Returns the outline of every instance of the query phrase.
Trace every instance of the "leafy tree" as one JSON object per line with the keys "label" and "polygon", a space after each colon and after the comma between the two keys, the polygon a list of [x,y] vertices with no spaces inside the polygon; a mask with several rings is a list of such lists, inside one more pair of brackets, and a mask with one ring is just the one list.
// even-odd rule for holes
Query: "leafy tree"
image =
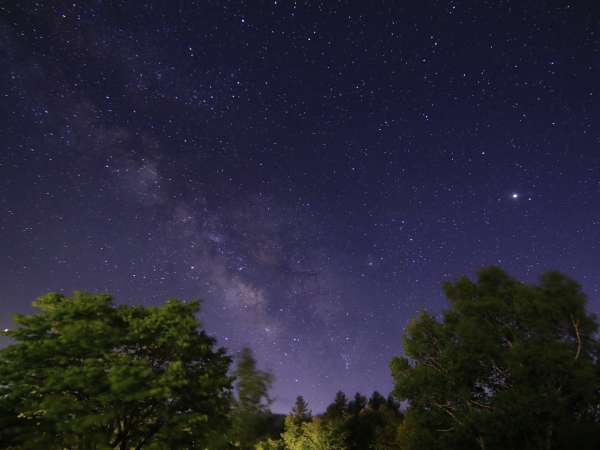
{"label": "leafy tree", "polygon": [[311,413],[306,402],[302,396],[298,396],[294,405],[289,415],[285,419],[284,425],[285,431],[282,437],[287,447],[292,447],[300,445],[304,438],[303,439],[304,432],[303,425],[311,420]]}
{"label": "leafy tree", "polygon": [[514,279],[498,268],[489,268],[479,272],[477,283],[464,278],[444,286],[451,307],[439,319],[425,312],[408,325],[404,341],[405,357],[395,358],[391,363],[396,397],[410,403],[401,431],[401,441],[405,449],[553,449],[572,448],[569,442],[580,433],[586,433],[587,444],[576,448],[599,448],[590,443],[597,439],[600,414],[597,327],[595,317],[587,313],[585,307],[586,299],[578,284],[564,275],[554,272],[544,274],[537,285],[525,284]]}
{"label": "leafy tree", "polygon": [[93,449],[100,448],[194,448],[206,445],[214,433],[222,432],[226,425],[231,395],[231,380],[227,373],[231,361],[222,349],[214,349],[215,341],[201,330],[196,315],[200,307],[197,302],[184,303],[174,299],[159,307],[114,306],[110,296],[76,292],[70,297],[55,293],[43,296],[33,303],[38,311],[37,315],[15,315],[16,329],[5,332],[15,342],[0,351],[0,412],[16,414],[16,420],[11,421],[11,440],[20,448],[62,449],[67,448]]}
{"label": "leafy tree", "polygon": [[289,415],[285,417],[284,428],[284,432],[281,436],[286,448],[289,449],[302,449],[303,441],[303,432],[304,434],[303,426],[304,422],[298,422],[293,416]]}
{"label": "leafy tree", "polygon": [[256,444],[255,450],[286,450],[285,444],[284,444],[283,440],[279,439],[268,438],[261,441]]}
{"label": "leafy tree", "polygon": [[[11,449],[19,447],[21,443],[25,441],[25,435],[27,428],[27,422],[24,418],[20,417],[18,412],[13,404],[6,398],[4,399],[0,399],[0,442],[3,446],[3,448]],[[0,385],[0,392],[3,392],[3,387]]]}
{"label": "leafy tree", "polygon": [[237,400],[232,413],[233,426],[232,431],[232,438],[234,445],[243,449],[252,449],[256,443],[270,431],[273,418],[269,408],[271,401],[269,397],[269,391],[272,384],[272,375],[268,372],[257,369],[256,361],[250,348],[241,349],[234,374],[236,381]]}
{"label": "leafy tree", "polygon": [[402,417],[398,410],[388,407],[386,399],[382,395],[375,391],[369,400],[361,394],[357,393],[348,406],[349,413],[342,427],[347,437],[346,442],[349,450],[359,450],[373,448],[397,448],[397,431],[401,422]]}
{"label": "leafy tree", "polygon": [[286,417],[286,429],[282,436],[286,449],[291,450],[346,450],[345,440],[346,436],[335,427],[317,417],[311,421],[305,422],[298,426],[294,421],[288,420],[290,416]]}
{"label": "leafy tree", "polygon": [[379,450],[397,450],[401,449],[399,439],[399,430],[403,420],[403,416],[400,411],[400,407],[390,394],[381,404],[381,397],[376,391],[369,401],[369,410],[371,415],[375,414],[377,418],[374,422],[375,428],[373,435],[373,440],[370,447]]}
{"label": "leafy tree", "polygon": [[272,374],[256,369],[256,361],[250,348],[244,347],[240,352],[236,369],[234,373],[236,380],[236,386],[238,405],[245,409],[255,411],[267,411],[271,403],[269,396],[269,391],[271,387],[273,379]]}
{"label": "leafy tree", "polygon": [[398,449],[397,432],[402,419],[398,405],[391,397],[387,399],[377,392],[373,393],[370,400],[358,392],[348,404],[346,397],[342,392],[338,392],[333,403],[328,406],[325,413],[322,417],[322,422],[339,435],[343,437],[344,446],[349,450],[377,449],[386,450]]}
{"label": "leafy tree", "polygon": [[305,450],[346,450],[345,439],[345,435],[318,418],[310,422],[303,423],[303,440],[305,443]]}

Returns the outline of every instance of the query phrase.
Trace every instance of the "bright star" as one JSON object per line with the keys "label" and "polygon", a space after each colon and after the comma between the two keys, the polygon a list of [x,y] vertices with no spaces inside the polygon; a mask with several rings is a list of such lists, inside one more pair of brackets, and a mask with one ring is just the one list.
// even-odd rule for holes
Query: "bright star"
{"label": "bright star", "polygon": [[513,198],[511,199],[517,199],[519,198],[519,194],[517,193],[512,193],[511,197]]}

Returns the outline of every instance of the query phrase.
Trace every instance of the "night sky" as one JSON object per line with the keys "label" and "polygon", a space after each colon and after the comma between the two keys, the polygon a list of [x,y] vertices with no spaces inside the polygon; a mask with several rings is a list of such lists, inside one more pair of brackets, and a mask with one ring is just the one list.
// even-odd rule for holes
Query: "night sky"
{"label": "night sky", "polygon": [[391,390],[388,360],[402,351],[401,334],[409,319],[422,309],[437,313],[447,306],[440,284],[488,265],[499,265],[515,276],[533,282],[544,270],[559,269],[583,284],[593,311],[600,311],[600,5],[594,1],[524,1],[300,2],[159,1],[9,2],[0,2],[0,327],[10,327],[9,312],[31,312],[31,300],[46,292],[82,290],[113,293],[116,302],[157,305],[171,297],[203,300],[201,319],[206,329],[233,353],[244,345],[252,346],[261,367],[274,371],[274,411],[287,411],[296,395],[303,394],[314,411],[321,411],[339,389],[352,393]]}

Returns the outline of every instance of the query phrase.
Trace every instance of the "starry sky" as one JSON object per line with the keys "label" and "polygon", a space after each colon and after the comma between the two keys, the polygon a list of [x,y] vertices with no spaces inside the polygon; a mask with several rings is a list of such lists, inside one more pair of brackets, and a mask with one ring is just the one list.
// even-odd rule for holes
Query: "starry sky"
{"label": "starry sky", "polygon": [[0,2],[0,327],[10,326],[9,312],[31,312],[31,300],[48,291],[112,292],[116,302],[156,305],[171,297],[203,300],[201,319],[206,329],[233,353],[245,344],[253,347],[260,366],[275,373],[273,410],[287,412],[296,395],[303,394],[314,411],[321,411],[339,388],[349,393],[391,390],[388,360],[401,352],[401,330],[419,310],[438,312],[447,306],[440,284],[493,263],[530,282],[546,270],[558,268],[582,282],[593,311],[600,311],[600,9],[597,1],[518,0],[381,2],[97,1]]}

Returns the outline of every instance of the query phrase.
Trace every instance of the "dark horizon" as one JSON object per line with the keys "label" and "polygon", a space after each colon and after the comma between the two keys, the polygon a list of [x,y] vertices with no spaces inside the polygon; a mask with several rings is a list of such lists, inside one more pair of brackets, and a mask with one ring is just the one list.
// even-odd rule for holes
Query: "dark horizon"
{"label": "dark horizon", "polygon": [[200,318],[208,332],[233,353],[248,344],[255,352],[259,366],[275,373],[273,411],[287,414],[297,394],[304,396],[315,413],[323,410],[340,388],[348,394],[391,391],[390,359],[402,353],[401,336],[406,323],[421,309],[438,313],[447,306],[440,284],[493,264],[528,282],[548,270],[560,270],[580,282],[589,298],[589,310],[600,313],[600,93],[600,8],[593,2],[420,2],[403,6],[272,2],[253,7],[246,3],[211,1],[201,3],[57,2],[44,6],[15,2],[0,6],[0,119],[0,206],[0,280],[5,288],[0,299],[0,328],[10,327],[9,312],[31,312],[30,301],[49,291],[109,292],[119,302],[157,305],[172,297],[204,300]]}

